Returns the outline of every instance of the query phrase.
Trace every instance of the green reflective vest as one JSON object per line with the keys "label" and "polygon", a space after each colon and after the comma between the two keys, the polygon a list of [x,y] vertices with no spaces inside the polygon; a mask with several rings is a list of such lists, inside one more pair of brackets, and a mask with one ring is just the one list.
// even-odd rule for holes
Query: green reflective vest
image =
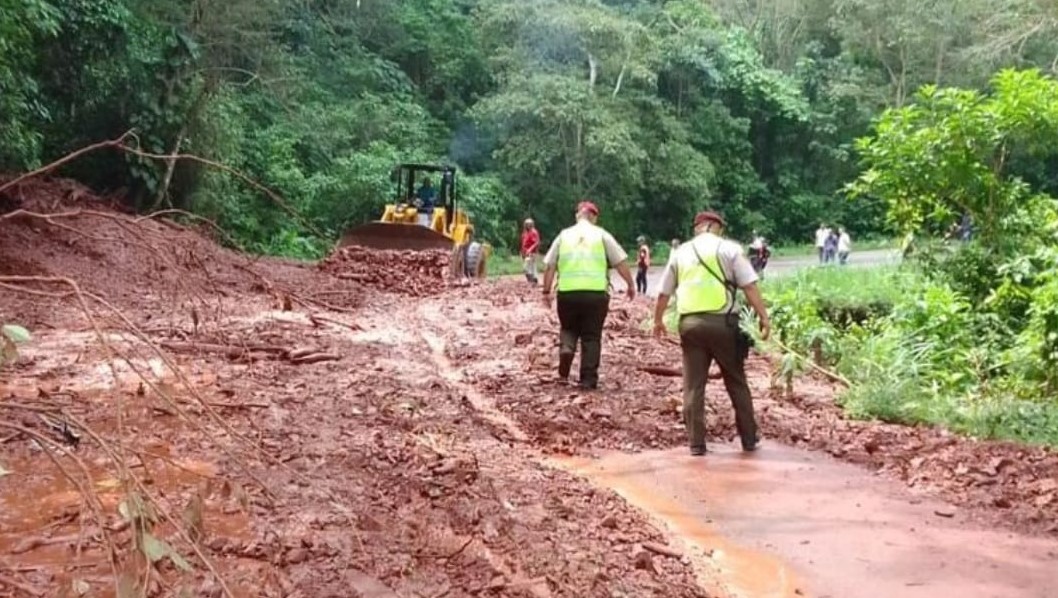
{"label": "green reflective vest", "polygon": [[[727,311],[729,289],[716,276],[726,280],[724,272],[719,263],[718,254],[721,239],[713,235],[702,235],[680,247],[676,253],[677,281],[676,298],[677,310],[680,316],[702,313],[723,313]],[[706,266],[711,270],[713,274],[706,270]]]}
{"label": "green reflective vest", "polygon": [[557,266],[558,274],[557,292],[588,291],[606,292],[609,284],[608,263],[604,242],[604,233],[601,229],[593,225],[582,223],[566,229],[560,235],[559,253]]}

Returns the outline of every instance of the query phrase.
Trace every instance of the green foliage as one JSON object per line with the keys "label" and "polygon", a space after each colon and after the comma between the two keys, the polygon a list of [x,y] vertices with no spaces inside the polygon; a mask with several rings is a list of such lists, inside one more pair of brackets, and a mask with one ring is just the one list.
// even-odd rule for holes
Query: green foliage
{"label": "green foliage", "polygon": [[43,137],[33,124],[48,119],[49,113],[38,97],[39,84],[32,74],[38,59],[32,48],[40,40],[55,36],[59,30],[59,13],[52,4],[43,0],[0,0],[0,168],[37,166]]}
{"label": "green foliage", "polygon": [[17,345],[31,341],[31,335],[26,329],[21,326],[12,324],[6,324],[0,327],[0,366],[3,366],[5,362],[12,362],[18,359],[19,355]]}
{"label": "green foliage", "polygon": [[[858,142],[866,170],[851,189],[855,196],[882,199],[891,222],[902,231],[921,237],[911,262],[903,267],[904,278],[886,280],[880,289],[861,273],[839,272],[845,281],[817,272],[777,284],[772,295],[778,332],[796,350],[809,352],[847,377],[853,385],[841,400],[853,415],[898,421],[935,423],[976,435],[1058,444],[1058,312],[1058,203],[1047,194],[1047,181],[1022,177],[1021,172],[1037,173],[1054,157],[1050,141],[1058,130],[1058,82],[1032,71],[1003,71],[994,78],[991,93],[927,86],[917,96],[917,104],[888,111],[879,119],[874,135]],[[832,317],[827,305],[834,294],[863,308],[865,317],[857,321]],[[952,224],[967,214],[973,225],[972,240],[951,241]],[[865,309],[885,304],[887,309]]]}
{"label": "green foliage", "polygon": [[[68,0],[0,0],[0,168],[22,169],[135,127],[139,146],[158,153],[191,152],[232,166],[278,191],[290,207],[326,235],[323,240],[256,192],[190,161],[173,164],[102,151],[71,164],[62,172],[105,190],[127,189],[130,206],[144,210],[170,205],[216,216],[246,250],[315,256],[347,225],[376,218],[392,189],[386,178],[392,161],[452,161],[466,173],[467,206],[481,215],[480,234],[512,250],[517,246],[516,220],[532,214],[547,237],[569,222],[572,205],[586,195],[604,205],[603,223],[620,238],[687,236],[693,212],[708,207],[725,211],[736,237],[757,229],[776,242],[804,242],[820,221],[843,223],[857,237],[880,232],[892,193],[930,191],[916,207],[893,213],[896,225],[941,220],[961,204],[976,200],[982,210],[1000,211],[1058,189],[1047,143],[1022,143],[1035,132],[1056,125],[1048,84],[1030,73],[1009,73],[996,78],[994,94],[933,90],[915,99],[917,110],[888,116],[893,134],[861,149],[889,179],[864,188],[858,203],[844,202],[839,191],[857,175],[853,139],[866,133],[872,114],[885,105],[904,106],[916,86],[956,78],[974,88],[985,80],[981,65],[1020,64],[1048,66],[1058,50],[1047,35],[1053,15],[1030,0],[1002,0],[1003,18],[979,18],[997,12],[981,0],[933,2],[783,0],[767,11],[748,11],[736,0],[621,0],[425,0],[421,2],[282,2],[278,0]],[[990,134],[1001,135],[950,156],[945,184],[920,180],[920,189],[882,188],[945,151],[940,146]],[[914,139],[899,137],[933,116],[960,120],[929,152],[917,152]],[[950,195],[964,175],[975,178],[963,195]]]}

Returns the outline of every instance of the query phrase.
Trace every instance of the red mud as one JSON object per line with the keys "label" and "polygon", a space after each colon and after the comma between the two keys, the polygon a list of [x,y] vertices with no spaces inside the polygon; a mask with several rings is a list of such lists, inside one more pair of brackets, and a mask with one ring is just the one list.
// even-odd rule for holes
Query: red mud
{"label": "red mud", "polygon": [[[72,199],[61,191],[59,204],[22,202],[23,209],[70,211],[71,203],[102,212],[44,220],[0,217],[0,259],[6,275],[68,277],[115,304],[151,341],[135,338],[128,326],[91,305],[108,345],[102,346],[70,298],[31,297],[9,288],[0,292],[0,320],[24,323],[35,334],[18,363],[0,372],[0,466],[11,473],[0,476],[0,595],[71,595],[87,586],[92,596],[115,595],[106,546],[113,546],[127,580],[146,580],[150,596],[220,596],[223,588],[179,531],[202,535],[197,545],[236,596],[706,596],[685,560],[643,551],[642,544],[664,545],[665,537],[624,501],[569,475],[535,463],[531,450],[498,433],[445,372],[449,366],[420,333],[429,327],[449,346],[466,337],[458,326],[427,318],[421,305],[315,268],[273,260],[253,260],[219,247],[195,230],[156,221],[133,221],[83,195]],[[168,542],[195,570],[185,574],[165,557],[147,575],[118,505],[139,496],[150,498],[159,516],[150,533]],[[298,363],[291,355],[328,355],[326,360]],[[410,279],[433,291],[431,274]],[[74,484],[46,455],[55,456]]]}

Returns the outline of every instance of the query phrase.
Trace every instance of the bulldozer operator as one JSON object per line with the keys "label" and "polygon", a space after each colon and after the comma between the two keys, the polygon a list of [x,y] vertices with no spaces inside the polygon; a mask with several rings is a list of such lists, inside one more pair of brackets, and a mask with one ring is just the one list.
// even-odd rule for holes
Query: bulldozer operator
{"label": "bulldozer operator", "polygon": [[418,212],[418,224],[425,226],[430,226],[435,205],[437,193],[429,178],[425,178],[423,182],[415,194],[415,202]]}

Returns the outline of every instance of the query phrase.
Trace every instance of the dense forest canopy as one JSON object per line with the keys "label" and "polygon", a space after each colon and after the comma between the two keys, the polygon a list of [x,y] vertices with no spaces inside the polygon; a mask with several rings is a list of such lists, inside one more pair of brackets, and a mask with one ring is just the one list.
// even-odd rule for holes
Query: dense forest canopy
{"label": "dense forest canopy", "polygon": [[[858,236],[883,231],[887,204],[868,193],[850,201],[844,190],[860,171],[855,143],[885,108],[909,105],[923,84],[982,89],[1001,67],[1037,67],[1049,73],[1058,65],[1058,7],[1045,0],[438,0],[186,0],[0,0],[0,171],[22,170],[134,128],[139,147],[154,153],[184,152],[223,162],[275,190],[310,226],[291,218],[266,197],[225,174],[192,162],[153,161],[119,153],[94,153],[63,171],[99,189],[125,189],[134,208],[180,207],[210,216],[251,250],[311,256],[329,243],[312,230],[335,236],[344,226],[377,217],[392,192],[389,169],[399,161],[451,161],[462,167],[464,198],[485,237],[509,246],[523,217],[535,216],[547,236],[569,221],[573,201],[589,196],[604,206],[604,223],[625,241],[641,233],[657,240],[686,234],[691,213],[706,206],[725,211],[739,236],[757,228],[776,241],[805,240],[821,220],[846,225]],[[1047,169],[1036,162],[1025,174],[1047,180]]]}

